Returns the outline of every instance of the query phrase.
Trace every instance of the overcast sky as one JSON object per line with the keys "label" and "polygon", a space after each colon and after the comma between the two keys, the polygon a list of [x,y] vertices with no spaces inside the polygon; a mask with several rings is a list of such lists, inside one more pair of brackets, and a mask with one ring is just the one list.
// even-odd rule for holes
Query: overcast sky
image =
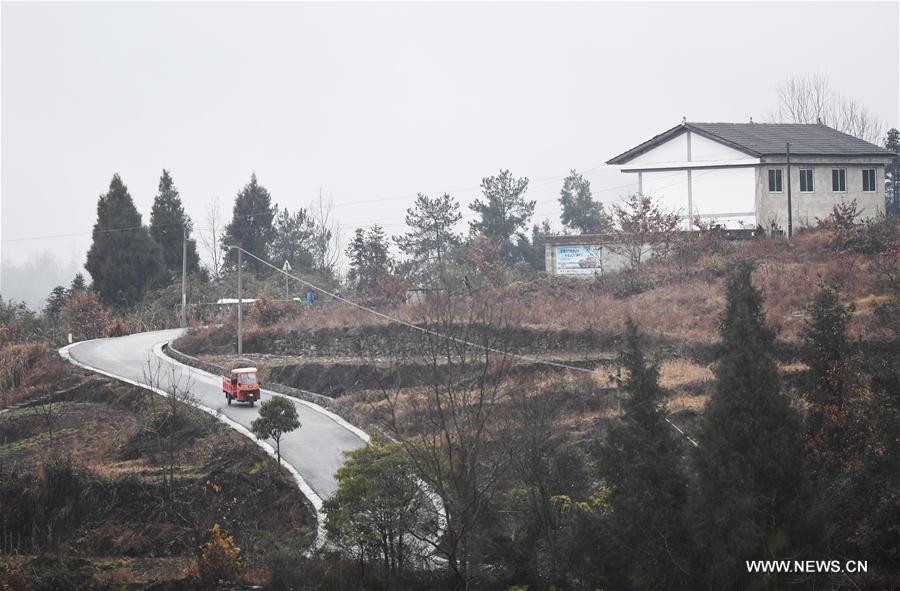
{"label": "overcast sky", "polygon": [[[598,197],[609,203],[628,191],[626,177],[601,165],[609,158],[682,121],[763,121],[776,104],[775,86],[792,74],[826,73],[835,89],[856,98],[892,127],[898,124],[898,3],[384,3],[293,4],[195,3],[2,3],[2,193],[0,235],[6,279],[0,287],[4,297],[18,297],[9,272],[48,251],[64,267],[84,263],[99,194],[107,190],[112,173],[120,172],[147,224],[161,169],[169,168],[196,227],[205,227],[204,205],[216,195],[229,215],[233,198],[254,171],[279,205],[293,209],[308,205],[320,189],[332,198],[346,238],[356,226],[380,222],[390,235],[403,232],[403,214],[416,192],[451,192],[466,204],[476,197],[481,178],[504,168],[533,180],[528,195],[537,201],[535,222],[549,217],[557,228],[560,180],[572,168],[586,172]],[[73,233],[80,236],[31,240],[19,239]]]}

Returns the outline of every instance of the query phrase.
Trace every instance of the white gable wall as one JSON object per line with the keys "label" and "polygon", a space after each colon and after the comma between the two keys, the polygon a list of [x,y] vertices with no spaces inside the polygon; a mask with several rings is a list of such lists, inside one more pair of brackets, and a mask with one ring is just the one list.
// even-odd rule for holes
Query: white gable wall
{"label": "white gable wall", "polygon": [[661,163],[674,162],[681,162],[687,160],[687,137],[686,133],[681,133],[656,147],[628,161],[628,165],[637,164]]}
{"label": "white gable wall", "polygon": [[695,133],[691,133],[691,161],[708,161],[739,160],[746,159],[749,155],[720,143]]}
{"label": "white gable wall", "polygon": [[[756,166],[760,160],[745,153],[695,133],[690,133],[690,151],[687,131],[628,161],[623,172],[640,172],[642,192],[660,201],[663,206],[672,211],[678,211],[683,218],[682,228],[690,230],[692,217],[700,215],[705,221],[714,220],[729,228],[756,227]],[[690,194],[688,187],[688,169],[690,169]]]}

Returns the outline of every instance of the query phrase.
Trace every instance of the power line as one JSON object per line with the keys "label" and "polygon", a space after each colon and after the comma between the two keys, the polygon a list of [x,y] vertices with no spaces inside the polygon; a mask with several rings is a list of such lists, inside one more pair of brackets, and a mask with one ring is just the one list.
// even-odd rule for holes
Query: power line
{"label": "power line", "polygon": [[[529,356],[512,353],[484,345],[474,343],[435,331],[389,315],[340,296],[339,301],[361,310],[368,312],[391,322],[397,323],[416,331],[467,346],[471,346],[486,351],[515,358],[525,362],[585,373],[592,374],[594,370],[576,366],[544,360]],[[236,245],[227,245],[226,248],[234,248],[269,267],[310,288],[326,295],[331,295],[332,292],[283,270],[275,265]],[[658,411],[666,422],[695,446],[699,447],[697,442],[676,425],[662,412]]]}

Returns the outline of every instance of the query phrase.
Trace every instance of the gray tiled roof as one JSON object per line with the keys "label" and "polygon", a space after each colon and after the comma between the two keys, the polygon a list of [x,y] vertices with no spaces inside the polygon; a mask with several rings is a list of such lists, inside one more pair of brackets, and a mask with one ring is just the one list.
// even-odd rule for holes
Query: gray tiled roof
{"label": "gray tiled roof", "polygon": [[688,122],[686,127],[717,137],[760,155],[776,155],[785,154],[786,143],[790,141],[792,154],[815,155],[880,155],[891,156],[889,151],[858,138],[841,132],[822,124],[780,124],[758,123],[698,123]]}
{"label": "gray tiled roof", "polygon": [[721,123],[686,122],[670,129],[631,149],[609,160],[607,164],[622,164],[668,140],[689,130],[757,157],[785,155],[786,145],[790,141],[792,155],[819,156],[859,156],[892,157],[893,153],[885,149],[822,124]]}

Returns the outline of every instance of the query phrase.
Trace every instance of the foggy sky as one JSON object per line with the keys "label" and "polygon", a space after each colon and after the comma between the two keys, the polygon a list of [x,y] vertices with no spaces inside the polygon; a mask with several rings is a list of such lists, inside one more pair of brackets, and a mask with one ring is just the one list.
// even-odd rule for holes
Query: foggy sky
{"label": "foggy sky", "polygon": [[[254,171],[279,205],[294,209],[308,205],[320,189],[333,197],[345,239],[357,226],[380,222],[389,235],[403,232],[403,214],[417,192],[451,192],[465,204],[478,196],[481,178],[505,169],[533,180],[527,196],[538,201],[534,222],[548,217],[559,228],[557,199],[562,178],[573,168],[586,172],[596,196],[609,203],[628,192],[627,177],[602,165],[605,160],[682,121],[764,121],[776,104],[775,86],[789,76],[811,72],[827,73],[834,89],[856,98],[892,127],[898,125],[898,3],[431,3],[365,4],[121,3],[2,3],[0,240],[5,274],[0,290],[4,297],[24,298],[22,280],[9,281],[13,270],[47,251],[58,261],[62,278],[38,278],[50,286],[70,279],[74,268],[84,262],[99,195],[107,190],[112,173],[120,173],[146,223],[162,168],[169,168],[196,227],[205,227],[204,205],[217,195],[228,218],[233,198]],[[32,240],[18,239],[72,233],[81,236]]]}

